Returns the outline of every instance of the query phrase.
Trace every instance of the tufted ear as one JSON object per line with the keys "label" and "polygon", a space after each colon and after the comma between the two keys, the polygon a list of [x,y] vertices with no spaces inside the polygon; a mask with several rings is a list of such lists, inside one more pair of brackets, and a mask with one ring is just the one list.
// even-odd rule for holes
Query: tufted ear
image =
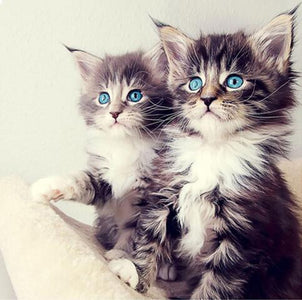
{"label": "tufted ear", "polygon": [[93,55],[81,50],[71,48],[64,45],[67,49],[67,50],[71,52],[75,59],[79,68],[82,79],[86,82],[88,79],[93,73],[96,67],[97,66],[103,61],[102,59],[94,55]]}
{"label": "tufted ear", "polygon": [[150,66],[153,67],[156,73],[159,73],[160,76],[164,76],[167,74],[167,70],[168,64],[166,55],[162,46],[160,43],[158,43],[148,51],[144,54],[144,58],[148,59],[150,63]]}
{"label": "tufted ear", "polygon": [[287,14],[282,14],[276,17],[268,24],[252,35],[250,36],[250,40],[255,50],[261,56],[263,60],[271,65],[276,67],[281,73],[287,69],[292,48],[293,44],[294,15],[296,10],[295,8],[294,10]]}
{"label": "tufted ear", "polygon": [[180,31],[173,27],[162,23],[158,21],[153,19],[153,21],[158,28],[161,41],[168,60],[170,74],[172,73],[180,75],[183,73],[184,68],[187,64],[189,51],[193,44],[195,42]]}

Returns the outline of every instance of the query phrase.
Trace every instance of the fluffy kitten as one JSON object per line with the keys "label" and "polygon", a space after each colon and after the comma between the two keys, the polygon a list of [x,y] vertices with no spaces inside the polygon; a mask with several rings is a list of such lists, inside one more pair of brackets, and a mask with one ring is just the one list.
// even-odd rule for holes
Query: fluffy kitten
{"label": "fluffy kitten", "polygon": [[157,161],[157,173],[160,180],[154,183],[153,192],[147,199],[148,205],[143,211],[138,222],[133,256],[138,275],[130,267],[126,273],[126,262],[118,259],[111,263],[121,266],[117,273],[124,279],[131,278],[134,287],[144,293],[155,278],[156,262],[164,257],[176,260],[186,267],[186,275],[191,285],[189,293],[192,299],[259,298],[302,298],[302,251],[300,247],[298,220],[294,212],[296,208],[293,199],[277,166],[278,158],[286,156],[290,119],[289,111],[295,105],[293,86],[295,75],[291,68],[290,57],[293,44],[293,12],[277,17],[257,32],[250,35],[243,32],[232,34],[202,36],[197,40],[193,40],[171,26],[158,24],[161,40],[169,62],[169,73],[168,84],[174,98],[175,123],[166,129],[166,146],[162,158]]}
{"label": "fluffy kitten", "polygon": [[[73,176],[44,178],[38,181],[32,185],[32,193],[34,198],[43,198],[50,200],[69,199],[95,205],[98,213],[96,237],[107,250],[112,249],[129,251],[128,239],[132,231],[131,226],[140,211],[136,203],[141,196],[141,192],[149,183],[151,174],[152,162],[156,155],[156,150],[159,145],[157,135],[168,111],[169,97],[165,82],[161,79],[165,71],[160,67],[165,65],[160,61],[166,58],[161,48],[156,47],[148,53],[136,52],[118,56],[107,56],[102,59],[83,51],[68,48],[76,60],[84,83],[82,95],[80,101],[80,111],[85,120],[88,127],[88,140],[87,151],[89,155],[87,170],[78,173]],[[123,253],[111,251],[106,257],[111,258]]]}

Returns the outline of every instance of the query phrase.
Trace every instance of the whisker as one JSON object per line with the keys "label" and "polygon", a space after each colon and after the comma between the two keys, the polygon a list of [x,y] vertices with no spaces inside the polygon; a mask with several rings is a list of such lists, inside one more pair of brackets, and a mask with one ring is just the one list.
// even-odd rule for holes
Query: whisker
{"label": "whisker", "polygon": [[273,95],[277,92],[287,84],[291,81],[289,80],[288,80],[280,86],[267,96],[264,98],[256,102],[259,103],[267,99]]}
{"label": "whisker", "polygon": [[261,116],[263,116],[271,114],[278,112],[283,112],[283,111],[287,112],[287,108],[281,108],[279,109],[268,111],[263,112],[259,113],[254,113],[254,115]]}

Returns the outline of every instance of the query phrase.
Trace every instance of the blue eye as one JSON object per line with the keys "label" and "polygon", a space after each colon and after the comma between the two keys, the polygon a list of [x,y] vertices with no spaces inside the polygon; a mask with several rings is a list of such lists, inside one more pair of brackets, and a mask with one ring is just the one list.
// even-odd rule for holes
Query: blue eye
{"label": "blue eye", "polygon": [[127,97],[129,101],[134,102],[139,102],[142,98],[143,96],[140,90],[133,90],[129,92]]}
{"label": "blue eye", "polygon": [[198,77],[195,77],[191,79],[189,83],[189,87],[191,91],[196,91],[201,90],[199,89],[203,86],[203,82],[202,79]]}
{"label": "blue eye", "polygon": [[226,83],[227,87],[228,87],[232,89],[237,89],[242,86],[243,82],[244,82],[243,78],[238,75],[232,75],[228,77],[227,76]]}
{"label": "blue eye", "polygon": [[110,97],[108,93],[106,92],[102,92],[99,96],[99,103],[101,104],[105,104],[109,102],[110,101]]}

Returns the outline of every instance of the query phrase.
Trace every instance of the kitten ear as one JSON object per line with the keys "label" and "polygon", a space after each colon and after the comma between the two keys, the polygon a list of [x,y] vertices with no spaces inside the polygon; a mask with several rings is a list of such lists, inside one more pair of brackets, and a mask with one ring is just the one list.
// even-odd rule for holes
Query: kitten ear
{"label": "kitten ear", "polygon": [[252,44],[257,52],[262,56],[263,60],[273,66],[276,66],[280,72],[284,72],[287,68],[289,61],[293,44],[294,15],[296,9],[287,14],[282,14],[274,18],[271,22],[255,33],[250,37]]}
{"label": "kitten ear", "polygon": [[168,64],[166,55],[162,46],[161,43],[158,43],[152,48],[142,56],[150,62],[150,66],[154,68],[156,72],[159,72],[161,76],[162,76],[166,75],[167,71],[167,64]]}
{"label": "kitten ear", "polygon": [[189,50],[195,42],[180,31],[173,27],[168,25],[166,25],[157,21],[153,20],[159,31],[161,41],[168,60],[169,65],[170,73],[175,73],[179,75],[183,74],[186,65],[188,60]]}
{"label": "kitten ear", "polygon": [[64,45],[67,49],[67,50],[71,52],[75,59],[79,68],[81,76],[85,82],[86,81],[89,80],[88,79],[92,74],[95,69],[95,67],[101,63],[102,59],[94,55],[93,55],[81,50],[71,48]]}

